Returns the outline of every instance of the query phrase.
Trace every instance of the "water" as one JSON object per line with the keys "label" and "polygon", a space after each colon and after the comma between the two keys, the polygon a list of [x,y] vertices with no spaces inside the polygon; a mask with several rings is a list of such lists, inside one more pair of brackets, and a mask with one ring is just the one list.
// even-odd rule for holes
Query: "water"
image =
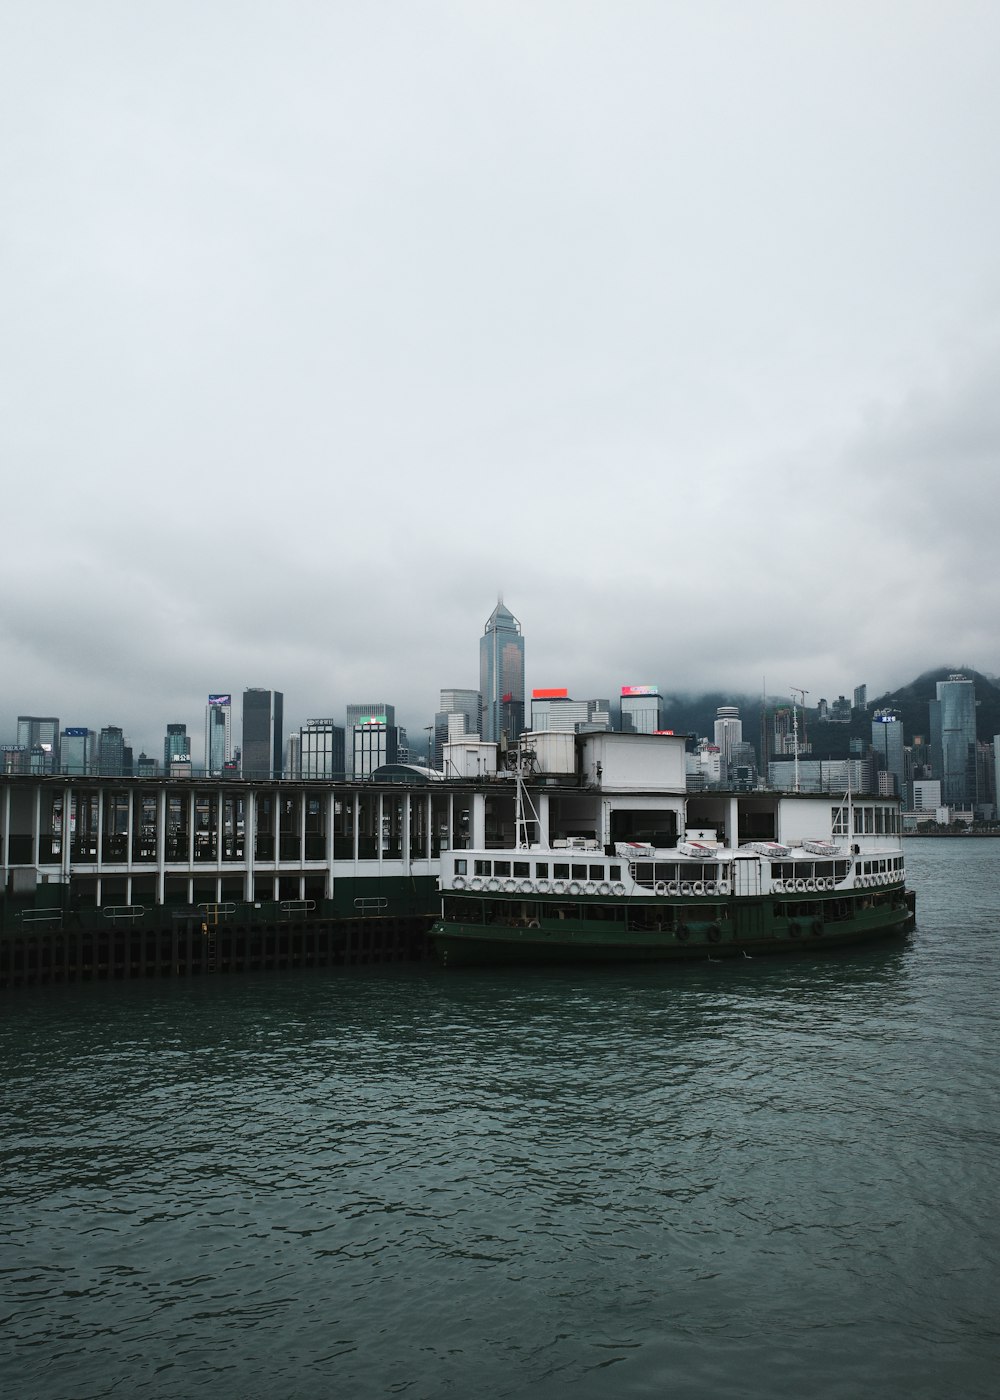
{"label": "water", "polygon": [[919,891],[919,929],[910,939],[845,954],[619,971],[463,973],[420,967],[14,991],[1,1002],[0,1374],[6,1395],[63,1400],[108,1397],[548,1396],[725,1397],[994,1396],[1000,1347],[996,1294],[1000,1277],[1000,1067],[1000,841],[924,840],[907,844],[910,881]]}

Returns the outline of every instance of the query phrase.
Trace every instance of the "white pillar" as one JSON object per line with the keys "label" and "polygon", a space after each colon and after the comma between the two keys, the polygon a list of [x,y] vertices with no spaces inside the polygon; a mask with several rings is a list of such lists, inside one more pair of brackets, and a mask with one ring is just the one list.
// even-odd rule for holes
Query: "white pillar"
{"label": "white pillar", "polygon": [[162,906],[165,900],[165,857],[167,810],[167,790],[165,784],[158,790],[157,801],[156,848],[157,870],[157,880],[156,903]]}
{"label": "white pillar", "polygon": [[471,844],[473,849],[480,850],[485,849],[486,797],[485,792],[474,792],[472,796],[471,815]]}
{"label": "white pillar", "polygon": [[325,859],[326,863],[325,878],[325,899],[333,899],[334,877],[333,873],[334,855],[334,841],[336,810],[336,796],[332,787],[327,794],[325,844]]}

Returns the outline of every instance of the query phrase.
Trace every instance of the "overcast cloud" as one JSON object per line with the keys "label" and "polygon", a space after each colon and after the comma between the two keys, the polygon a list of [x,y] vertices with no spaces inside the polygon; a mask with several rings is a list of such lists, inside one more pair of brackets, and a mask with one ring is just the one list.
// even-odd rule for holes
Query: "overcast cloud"
{"label": "overcast cloud", "polygon": [[0,739],[13,739],[17,713],[58,714],[65,724],[122,724],[138,747],[157,752],[167,721],[184,721],[200,737],[206,693],[260,685],[285,691],[286,727],[359,701],[390,700],[412,731],[431,721],[441,686],[478,686],[478,637],[500,591],[525,630],[529,686],[567,685],[574,696],[614,695],[623,682],[735,693],[805,687],[813,700],[867,682],[873,695],[940,663],[998,668],[996,544],[1000,485],[1000,227],[996,149],[1000,8],[990,3],[611,3],[340,3],[336,2],[0,3],[0,413],[4,526],[0,568]]}

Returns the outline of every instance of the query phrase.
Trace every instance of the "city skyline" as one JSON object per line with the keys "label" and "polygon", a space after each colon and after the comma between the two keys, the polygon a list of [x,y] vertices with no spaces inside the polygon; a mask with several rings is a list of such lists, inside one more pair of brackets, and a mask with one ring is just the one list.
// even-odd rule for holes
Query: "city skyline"
{"label": "city skyline", "polygon": [[6,207],[0,268],[5,544],[0,560],[0,732],[13,736],[17,714],[58,711],[71,726],[119,724],[146,753],[160,751],[166,723],[183,722],[200,750],[205,694],[270,685],[287,695],[286,729],[368,695],[390,695],[413,740],[436,713],[439,689],[478,686],[474,639],[500,589],[528,633],[528,682],[597,697],[627,682],[689,692],[850,694],[856,677],[884,694],[938,659],[995,673],[997,582],[989,565],[999,508],[1000,194],[992,145],[1000,104],[991,58],[1000,40],[1000,10],[974,5],[795,8],[765,0],[758,6],[477,6],[466,0],[435,10],[177,4],[140,14],[97,0],[85,7],[9,7],[0,98]]}
{"label": "city skyline", "polygon": [[[387,720],[390,727],[397,726],[397,707],[389,701],[353,702],[328,708],[332,718],[319,721],[314,718],[321,706],[307,706],[289,710],[281,692],[246,686],[240,691],[212,693],[202,698],[201,719],[166,719],[159,730],[140,740],[128,728],[107,717],[79,726],[60,715],[41,717],[21,709],[6,732],[0,728],[0,747],[20,746],[43,725],[45,738],[51,739],[51,726],[58,723],[58,734],[90,737],[95,763],[101,735],[108,730],[121,734],[121,743],[131,748],[136,764],[142,756],[160,762],[164,755],[164,743],[178,731],[186,731],[185,743],[195,770],[202,770],[207,739],[206,712],[219,711],[221,701],[236,702],[227,707],[226,726],[231,728],[230,751],[242,752],[244,731],[242,702],[246,696],[261,700],[274,694],[279,707],[278,724],[281,731],[282,755],[274,746],[277,741],[271,718],[271,756],[266,767],[281,766],[289,740],[310,725],[331,725],[343,729],[348,750],[346,769],[350,775],[351,725],[367,719]],[[810,702],[808,692],[791,692],[768,691],[765,697],[732,689],[679,691],[652,684],[615,684],[603,691],[611,696],[611,713],[625,727],[636,727],[622,719],[624,703],[641,704],[654,695],[665,725],[669,726],[671,704],[685,705],[726,697],[719,716],[730,704],[755,706],[766,700],[767,707],[775,712],[794,704],[822,720],[837,707],[837,701],[824,696]],[[399,716],[399,729],[407,735],[412,761],[418,761],[433,740],[434,722],[443,719],[439,707],[444,697],[472,697],[478,693],[473,690],[440,689],[431,715]],[[533,703],[538,704],[537,695],[561,695],[582,705],[595,702],[594,696],[586,696],[580,687],[527,687],[524,723],[530,725]],[[877,704],[892,692],[876,694],[864,683],[850,687],[856,699],[865,697],[860,709],[872,716],[874,735]],[[951,663],[920,671],[922,677],[940,670],[956,673],[951,678],[971,684],[962,673],[976,670]],[[919,728],[926,731],[925,739],[931,739],[934,727],[934,709],[932,704],[926,721]],[[1000,687],[1000,678],[977,672],[987,681]],[[976,730],[974,706],[970,711],[973,735]],[[266,761],[258,756],[252,762],[263,769]],[[647,719],[637,727],[650,729],[655,726]],[[943,682],[937,682],[937,693],[940,700]],[[980,741],[994,736],[983,733],[978,735]],[[466,732],[471,732],[471,718],[466,720]],[[715,738],[718,743],[719,728],[716,720]],[[847,715],[851,715],[851,703],[847,701]],[[945,693],[955,686],[944,685]],[[844,704],[844,695],[840,692],[839,701]],[[707,732],[699,738],[711,738]],[[737,714],[737,728],[742,728]]]}

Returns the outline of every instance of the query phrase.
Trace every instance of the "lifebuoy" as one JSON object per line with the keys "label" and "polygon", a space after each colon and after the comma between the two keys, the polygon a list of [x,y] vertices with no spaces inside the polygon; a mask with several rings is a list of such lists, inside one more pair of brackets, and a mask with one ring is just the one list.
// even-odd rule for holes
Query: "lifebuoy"
{"label": "lifebuoy", "polygon": [[606,882],[601,882],[597,887],[597,893],[600,895],[605,897],[611,894],[611,886]]}
{"label": "lifebuoy", "polygon": [[536,891],[543,894],[548,892],[550,887],[548,879],[541,879],[536,882]]}
{"label": "lifebuoy", "polygon": [[817,937],[821,935],[823,930],[823,926],[821,921],[817,919],[813,921],[810,931],[812,936]]}
{"label": "lifebuoy", "polygon": [[584,887],[584,893],[588,895],[594,895],[597,889],[596,884],[592,882],[587,882]]}
{"label": "lifebuoy", "polygon": [[705,884],[701,881],[695,881],[692,886],[692,893],[697,896],[705,895]]}
{"label": "lifebuoy", "polygon": [[815,892],[816,888],[816,882],[814,878],[808,878],[805,882],[805,889],[810,892]]}
{"label": "lifebuoy", "polygon": [[618,897],[625,895],[625,884],[618,882],[613,885],[611,891],[612,894]]}
{"label": "lifebuoy", "polygon": [[518,887],[518,892],[522,894],[531,894],[534,890],[531,880],[522,880]]}
{"label": "lifebuoy", "polygon": [[718,891],[719,895],[730,895],[730,885],[728,881],[723,880],[718,883]]}
{"label": "lifebuoy", "polygon": [[683,895],[690,895],[692,892],[692,888],[690,882],[682,882],[680,885],[680,893]]}
{"label": "lifebuoy", "polygon": [[481,891],[483,887],[483,883],[482,879],[478,877],[475,877],[470,881],[469,888],[474,891]]}
{"label": "lifebuoy", "polygon": [[540,926],[538,919],[533,919],[528,921],[527,927],[530,929],[538,929]]}
{"label": "lifebuoy", "polygon": [[566,889],[565,882],[561,881],[555,881],[552,886],[552,892],[557,895],[561,895],[564,894]]}
{"label": "lifebuoy", "polygon": [[500,887],[500,882],[496,877],[491,877],[486,883],[486,891],[492,893],[499,891]]}
{"label": "lifebuoy", "polygon": [[804,879],[799,878],[794,881],[794,887],[796,892],[804,892],[806,887],[806,883]]}
{"label": "lifebuoy", "polygon": [[781,879],[772,881],[772,891],[775,893],[784,893],[784,883]]}
{"label": "lifebuoy", "polygon": [[654,893],[659,896],[665,896],[668,892],[668,887],[666,883],[661,881],[657,881],[654,886]]}
{"label": "lifebuoy", "polygon": [[511,879],[508,879],[503,882],[503,891],[507,893],[514,893],[517,888],[517,882]]}
{"label": "lifebuoy", "polygon": [[466,882],[464,877],[460,875],[454,877],[452,884],[453,889],[462,890],[466,887]]}
{"label": "lifebuoy", "polygon": [[572,881],[568,886],[568,893],[571,895],[580,895],[582,888],[578,881]]}

